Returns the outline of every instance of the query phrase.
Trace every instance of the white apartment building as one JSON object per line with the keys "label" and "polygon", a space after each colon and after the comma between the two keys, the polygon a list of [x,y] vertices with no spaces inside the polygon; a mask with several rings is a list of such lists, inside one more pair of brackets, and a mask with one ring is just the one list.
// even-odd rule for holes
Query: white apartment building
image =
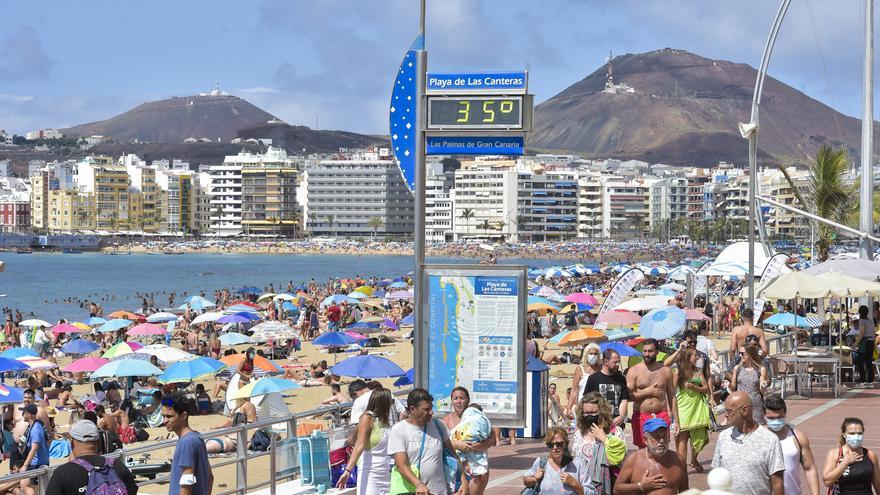
{"label": "white apartment building", "polygon": [[603,205],[605,178],[601,173],[583,170],[579,172],[578,187],[578,233],[580,238],[597,239],[605,237],[603,226]]}
{"label": "white apartment building", "polygon": [[482,156],[483,159],[462,163],[462,167],[455,172],[455,191],[453,205],[454,224],[453,229],[455,240],[467,238],[488,239],[517,239],[517,175],[516,162],[511,160],[500,160]]}
{"label": "white apartment building", "polygon": [[650,184],[650,211],[649,226],[650,230],[663,229],[665,233],[671,230],[671,226],[678,220],[687,217],[689,184],[687,179],[680,177],[665,177]]}
{"label": "white apartment building", "polygon": [[632,240],[643,239],[648,235],[650,224],[650,195],[651,185],[656,179],[641,178],[628,181],[616,180],[608,180],[604,186],[603,203],[602,207],[603,213],[602,225],[603,229],[603,237],[613,239],[627,239]]}
{"label": "white apartment building", "polygon": [[578,237],[578,175],[576,170],[562,168],[549,170],[539,166],[533,168],[519,167],[517,173],[517,214],[515,225],[518,242],[560,241]]}
{"label": "white apartment building", "polygon": [[427,243],[439,243],[450,242],[454,239],[453,227],[455,220],[453,213],[453,200],[454,172],[444,172],[442,163],[429,163],[426,178],[426,191],[425,195],[426,211],[425,226]]}

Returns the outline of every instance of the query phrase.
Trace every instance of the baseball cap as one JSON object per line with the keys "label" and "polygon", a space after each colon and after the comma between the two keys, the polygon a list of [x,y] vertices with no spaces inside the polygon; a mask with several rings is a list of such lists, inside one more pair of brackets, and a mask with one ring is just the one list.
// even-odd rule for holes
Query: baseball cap
{"label": "baseball cap", "polygon": [[29,404],[19,409],[21,410],[21,411],[32,414],[36,414],[38,413],[38,409],[36,405],[34,404]]}
{"label": "baseball cap", "polygon": [[643,423],[642,430],[646,433],[650,433],[655,431],[661,428],[669,429],[669,426],[665,419],[657,417],[648,420]]}
{"label": "baseball cap", "polygon": [[78,441],[85,442],[91,442],[95,441],[99,438],[100,433],[95,423],[88,420],[80,420],[73,424],[70,429],[69,432],[70,437]]}

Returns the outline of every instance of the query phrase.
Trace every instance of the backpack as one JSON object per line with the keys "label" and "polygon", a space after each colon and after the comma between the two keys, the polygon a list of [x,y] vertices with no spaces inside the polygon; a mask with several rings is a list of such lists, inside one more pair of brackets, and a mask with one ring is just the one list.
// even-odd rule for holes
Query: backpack
{"label": "backpack", "polygon": [[86,491],[86,495],[127,495],[128,491],[126,486],[113,467],[115,459],[108,456],[103,458],[105,462],[104,466],[97,467],[80,458],[74,459],[73,462],[88,471],[88,483]]}

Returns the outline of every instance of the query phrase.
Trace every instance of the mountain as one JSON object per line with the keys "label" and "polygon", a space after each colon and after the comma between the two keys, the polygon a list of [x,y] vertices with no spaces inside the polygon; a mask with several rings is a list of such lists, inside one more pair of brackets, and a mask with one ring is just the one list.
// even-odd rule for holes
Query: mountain
{"label": "mountain", "polygon": [[272,139],[272,146],[285,148],[288,152],[297,153],[315,153],[337,152],[340,148],[364,148],[371,145],[390,146],[388,138],[359,134],[351,132],[330,130],[322,131],[316,130],[303,126],[294,126],[278,121],[273,121],[262,123],[238,130],[237,137],[244,139]]}
{"label": "mountain", "polygon": [[85,124],[61,130],[64,135],[77,137],[99,135],[121,142],[137,141],[151,143],[181,143],[188,138],[205,138],[215,141],[219,139],[227,142],[235,137],[239,129],[274,120],[274,116],[238,97],[219,94],[209,94],[196,96],[176,97],[168,99],[144,103],[124,113],[103,121]]}
{"label": "mountain", "polygon": [[[737,123],[749,121],[752,95],[757,71],[748,65],[720,60],[711,60],[686,51],[667,48],[646,53],[616,56],[611,62],[614,87],[612,91],[605,91],[608,72],[608,63],[536,107],[530,147],[539,150],[577,152],[588,157],[630,159],[677,165],[712,165],[721,160],[743,165],[748,163],[748,144],[739,134]],[[854,159],[858,159],[860,136],[860,121],[846,115],[769,76],[765,79],[760,115],[759,162],[804,162],[811,159],[822,144],[846,148]],[[880,148],[875,139],[875,156]]]}

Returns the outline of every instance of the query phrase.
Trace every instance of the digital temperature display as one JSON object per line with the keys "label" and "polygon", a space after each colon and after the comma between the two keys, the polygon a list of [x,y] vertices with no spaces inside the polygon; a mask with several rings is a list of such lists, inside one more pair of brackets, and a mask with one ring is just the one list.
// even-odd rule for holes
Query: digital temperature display
{"label": "digital temperature display", "polygon": [[447,128],[462,129],[521,129],[523,125],[523,118],[522,97],[518,96],[510,97],[475,97],[428,97],[428,129],[443,129]]}

